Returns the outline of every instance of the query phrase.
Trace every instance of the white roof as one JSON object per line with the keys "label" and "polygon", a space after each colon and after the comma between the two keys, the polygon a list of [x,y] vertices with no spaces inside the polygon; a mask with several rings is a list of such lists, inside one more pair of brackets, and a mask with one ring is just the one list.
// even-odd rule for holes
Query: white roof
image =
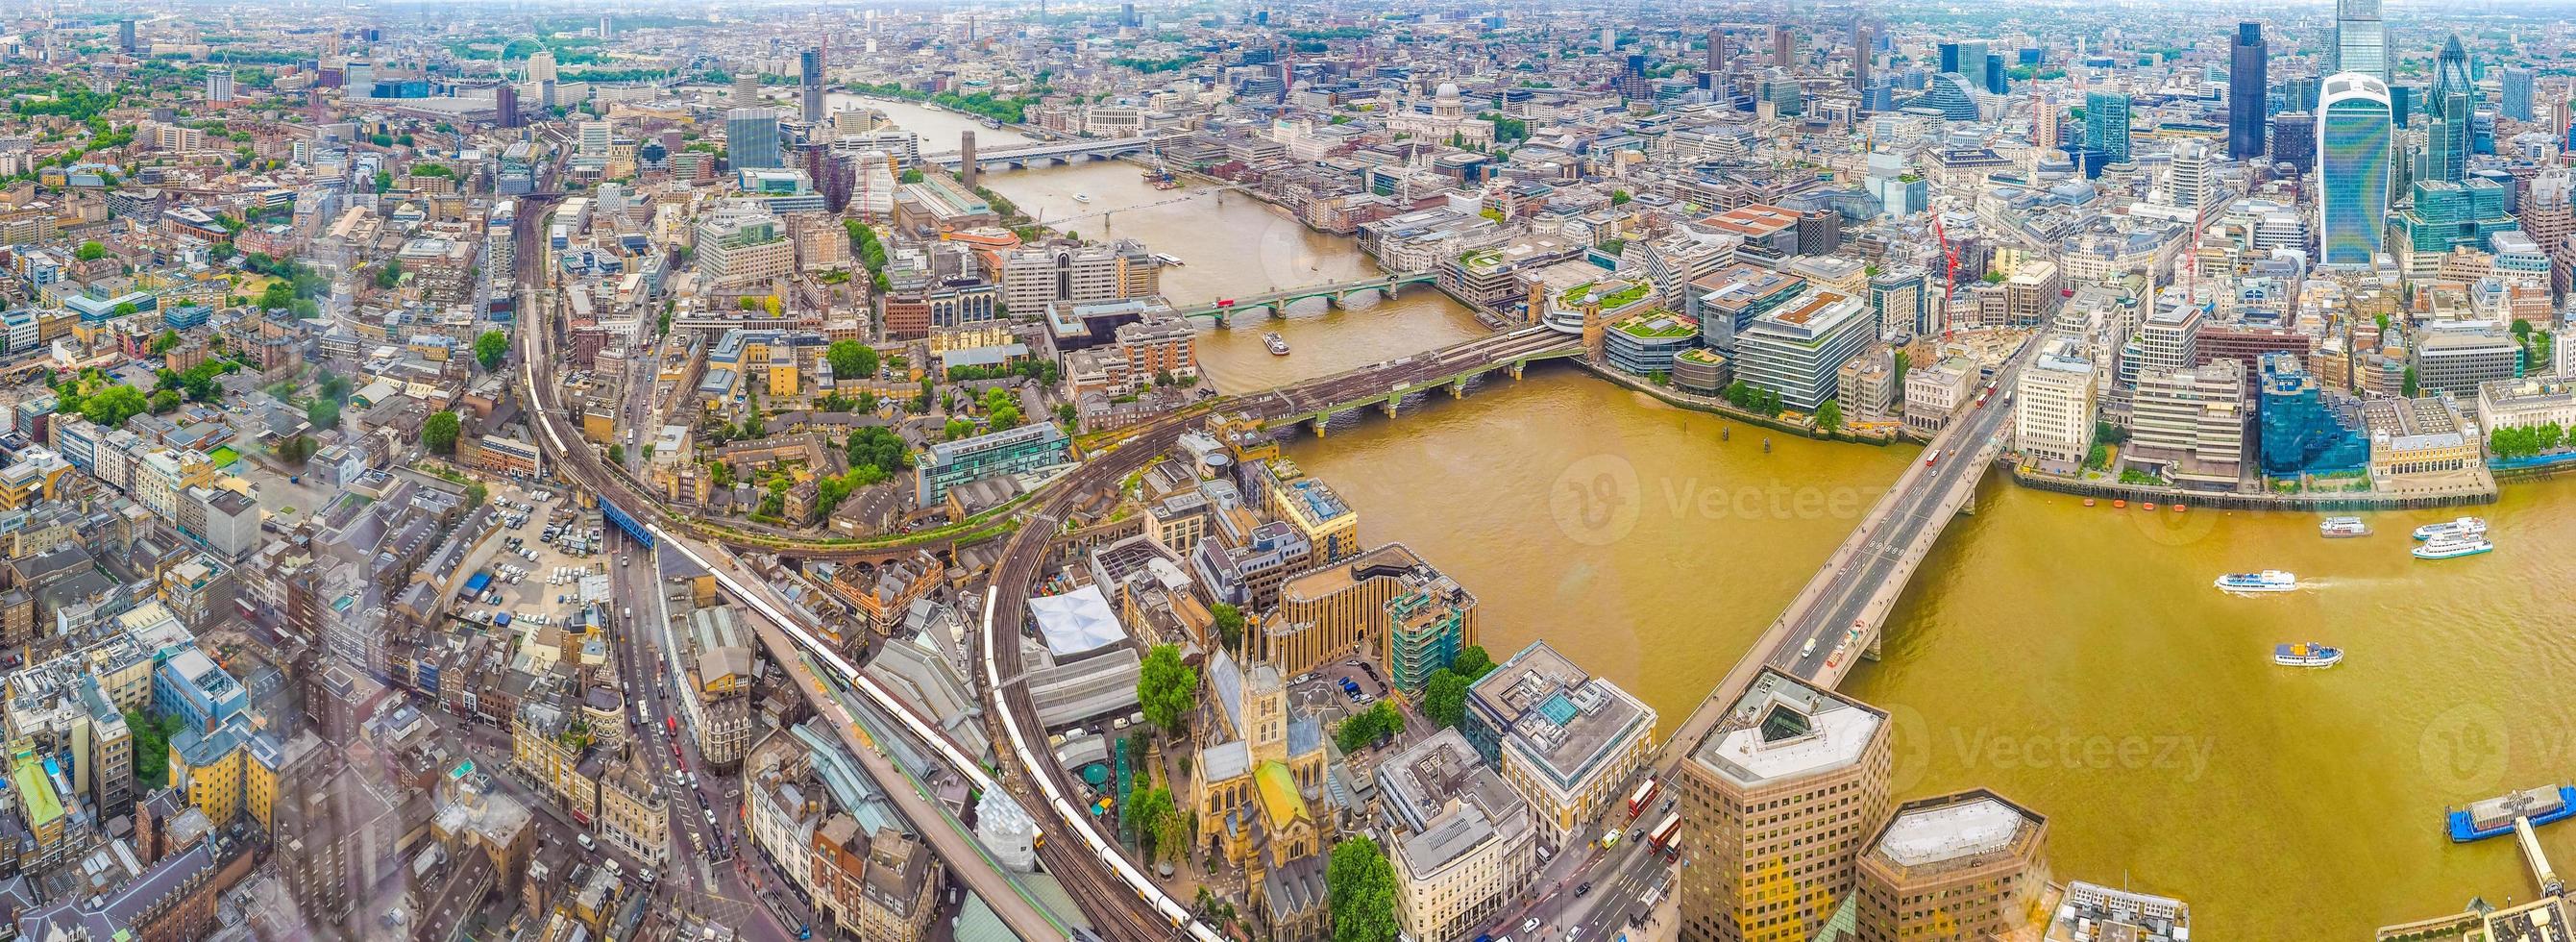
{"label": "white roof", "polygon": [[1068,593],[1029,599],[1028,606],[1052,655],[1060,659],[1095,650],[1124,640],[1125,633],[1106,598],[1097,586],[1085,586]]}

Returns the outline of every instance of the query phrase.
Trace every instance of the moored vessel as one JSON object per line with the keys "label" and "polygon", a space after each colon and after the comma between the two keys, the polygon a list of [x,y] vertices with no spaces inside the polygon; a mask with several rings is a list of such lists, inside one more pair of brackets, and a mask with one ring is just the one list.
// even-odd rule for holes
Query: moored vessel
{"label": "moored vessel", "polygon": [[2342,516],[2324,518],[2319,527],[2321,536],[2331,539],[2360,537],[2370,535],[2373,530],[2359,517]]}
{"label": "moored vessel", "polygon": [[2477,517],[2462,517],[2454,520],[2420,526],[2413,531],[2414,540],[2425,541],[2447,536],[2456,537],[2481,537],[2486,531],[2486,522]]}

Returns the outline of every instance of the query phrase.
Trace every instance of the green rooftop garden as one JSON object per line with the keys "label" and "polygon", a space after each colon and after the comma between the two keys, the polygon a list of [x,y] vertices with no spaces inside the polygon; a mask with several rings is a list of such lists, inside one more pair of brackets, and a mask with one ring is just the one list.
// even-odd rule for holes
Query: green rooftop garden
{"label": "green rooftop garden", "polygon": [[1689,338],[1697,333],[1695,324],[1671,312],[1657,308],[1644,313],[1622,319],[1610,328],[1640,340],[1664,340]]}

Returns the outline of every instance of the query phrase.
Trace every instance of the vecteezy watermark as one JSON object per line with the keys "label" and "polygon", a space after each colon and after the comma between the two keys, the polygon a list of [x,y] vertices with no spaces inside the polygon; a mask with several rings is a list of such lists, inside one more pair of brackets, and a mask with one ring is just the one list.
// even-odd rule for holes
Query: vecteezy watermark
{"label": "vecteezy watermark", "polygon": [[[2419,757],[2429,782],[2445,793],[2483,797],[2485,791],[2500,786],[2514,753],[2514,737],[2509,733],[2504,714],[2493,707],[2475,703],[2457,705],[2432,718],[2419,740]],[[2562,740],[2537,744],[2542,752],[2559,752]]]}
{"label": "vecteezy watermark", "polygon": [[1575,461],[1559,474],[1548,492],[1549,510],[1560,531],[1571,540],[1587,546],[1605,546],[1625,538],[1634,529],[1642,508],[1639,480],[1634,466],[1623,457],[1612,454],[1595,454]]}
{"label": "vecteezy watermark", "polygon": [[2179,774],[2184,782],[2197,781],[2207,770],[2218,740],[2213,736],[2139,734],[2129,735],[2086,734],[2063,729],[2050,733],[2004,734],[1983,730],[1952,729],[1948,738],[1962,767],[2002,770],[2023,769],[2071,772],[2147,772]]}
{"label": "vecteezy watermark", "polygon": [[1837,486],[1795,485],[1775,479],[1767,483],[1726,484],[1694,476],[1666,476],[1645,483],[1632,463],[1617,454],[1594,454],[1573,462],[1559,474],[1548,492],[1550,511],[1563,534],[1579,544],[1605,546],[1626,537],[1646,512],[1684,520],[1858,520],[1883,489]]}

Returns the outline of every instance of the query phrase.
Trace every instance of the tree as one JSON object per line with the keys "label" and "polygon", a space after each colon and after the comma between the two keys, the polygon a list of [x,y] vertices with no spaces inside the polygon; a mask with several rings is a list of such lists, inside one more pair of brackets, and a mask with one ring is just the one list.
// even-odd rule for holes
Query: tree
{"label": "tree", "polygon": [[1403,716],[1390,702],[1381,700],[1367,710],[1347,718],[1335,730],[1336,741],[1345,753],[1356,752],[1386,738],[1401,733],[1405,725]]}
{"label": "tree", "polygon": [[1396,882],[1393,869],[1383,850],[1372,838],[1357,835],[1334,844],[1327,870],[1328,907],[1332,921],[1332,942],[1393,942],[1401,931],[1396,916]]}
{"label": "tree", "polygon": [[77,247],[75,254],[77,259],[83,261],[92,261],[104,258],[107,253],[107,249],[102,243],[95,241],[85,241]]}
{"label": "tree", "polygon": [[181,404],[181,395],[174,389],[159,389],[148,396],[148,406],[151,413],[156,415],[165,414],[174,410]]}
{"label": "tree", "polygon": [[309,424],[318,429],[331,429],[339,426],[341,415],[341,404],[336,400],[325,397],[317,397],[307,404],[306,412]]}
{"label": "tree", "polygon": [[2528,321],[2518,319],[2511,322],[2510,329],[2511,333],[2519,340],[2527,341],[2533,329],[2532,324]]}
{"label": "tree", "polygon": [[2402,392],[2404,396],[2413,397],[2417,395],[2419,390],[2418,375],[2416,367],[2409,364],[2404,370],[2403,377]]}
{"label": "tree", "polygon": [[318,443],[311,435],[298,435],[293,438],[280,443],[275,447],[275,454],[282,461],[292,464],[301,464],[310,458],[319,447]]}
{"label": "tree", "polygon": [[441,454],[453,454],[461,434],[461,421],[457,413],[450,411],[440,411],[429,416],[422,427],[422,440],[431,452]]}
{"label": "tree", "polygon": [[1443,727],[1455,727],[1462,720],[1465,707],[1468,684],[1464,678],[1450,669],[1442,668],[1431,673],[1425,681],[1424,712],[1434,722]]}
{"label": "tree", "polygon": [[1210,607],[1214,626],[1224,646],[1229,649],[1234,649],[1239,645],[1245,625],[1245,619],[1240,609],[1231,603],[1218,602]]}
{"label": "tree", "polygon": [[1158,644],[1153,647],[1143,662],[1137,689],[1142,711],[1149,722],[1173,735],[1182,732],[1197,703],[1198,672],[1181,662],[1178,646],[1170,644]]}
{"label": "tree", "polygon": [[607,456],[610,463],[616,465],[625,465],[625,451],[623,445],[619,443],[610,443],[607,449]]}
{"label": "tree", "polygon": [[1842,426],[1843,417],[1838,400],[1826,400],[1820,407],[1815,416],[1818,426],[1828,432],[1836,431]]}
{"label": "tree", "polygon": [[175,331],[165,330],[154,338],[150,346],[150,354],[157,356],[165,355],[181,344],[181,338]]}
{"label": "tree", "polygon": [[948,419],[943,431],[945,439],[952,441],[967,437],[974,431],[974,423],[968,419],[960,417]]}
{"label": "tree", "polygon": [[851,468],[873,467],[889,474],[906,467],[906,448],[901,436],[886,427],[867,427],[851,432],[845,444],[845,454]]}
{"label": "tree", "polygon": [[149,404],[143,392],[129,385],[120,384],[106,388],[82,400],[80,411],[83,417],[91,422],[107,428],[120,428],[127,419],[147,411]]}
{"label": "tree", "polygon": [[1487,651],[1480,645],[1470,645],[1460,650],[1453,660],[1449,669],[1471,683],[1480,679],[1488,673],[1496,666]]}
{"label": "tree", "polygon": [[827,348],[826,357],[836,379],[864,378],[872,376],[878,371],[879,355],[873,348],[859,341],[846,339],[832,342]]}
{"label": "tree", "polygon": [[1633,199],[1632,195],[1624,189],[1615,189],[1611,192],[1610,199],[1614,206],[1623,206]]}
{"label": "tree", "polygon": [[477,337],[473,347],[476,358],[488,372],[498,370],[506,358],[510,349],[510,341],[507,333],[497,330],[483,332]]}

